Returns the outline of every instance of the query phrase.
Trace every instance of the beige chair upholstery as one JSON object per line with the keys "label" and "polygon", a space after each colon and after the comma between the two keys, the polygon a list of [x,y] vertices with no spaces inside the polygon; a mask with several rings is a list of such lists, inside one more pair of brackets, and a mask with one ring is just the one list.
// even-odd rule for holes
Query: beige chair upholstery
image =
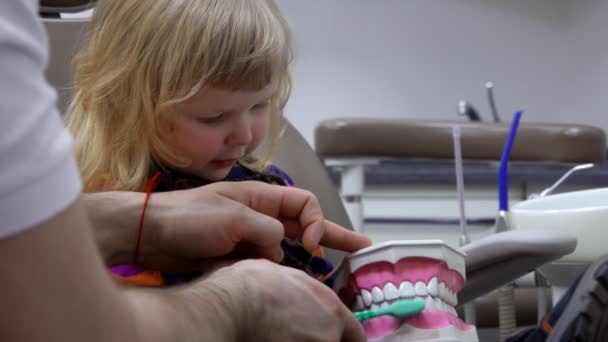
{"label": "beige chair upholstery", "polygon": [[[461,127],[462,158],[474,160],[500,160],[504,144],[510,128],[509,124],[437,121],[372,118],[337,118],[321,122],[315,132],[316,151],[324,157],[343,158],[368,157],[453,159],[452,127],[457,124]],[[510,159],[514,161],[548,161],[570,163],[595,163],[605,160],[606,138],[604,131],[596,127],[578,124],[547,124],[526,122],[524,113],[513,148]]]}

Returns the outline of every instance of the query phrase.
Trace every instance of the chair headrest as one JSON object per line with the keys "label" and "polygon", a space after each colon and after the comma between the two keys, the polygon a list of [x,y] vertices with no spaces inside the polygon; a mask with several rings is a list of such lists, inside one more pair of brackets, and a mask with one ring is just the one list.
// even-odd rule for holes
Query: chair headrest
{"label": "chair headrest", "polygon": [[70,13],[83,11],[94,7],[95,3],[95,0],[39,0],[40,8],[40,13]]}
{"label": "chair headrest", "polygon": [[[504,145],[510,127],[507,123],[499,124],[485,122],[433,121],[393,118],[335,118],[322,121],[315,130],[315,151],[325,158],[407,158],[454,159],[453,149],[452,126],[459,125],[462,130],[462,153],[464,159],[479,160],[500,160]],[[540,123],[526,123],[520,124],[510,161],[548,161],[566,163],[598,163],[606,160],[606,135],[602,128],[578,124]]]}

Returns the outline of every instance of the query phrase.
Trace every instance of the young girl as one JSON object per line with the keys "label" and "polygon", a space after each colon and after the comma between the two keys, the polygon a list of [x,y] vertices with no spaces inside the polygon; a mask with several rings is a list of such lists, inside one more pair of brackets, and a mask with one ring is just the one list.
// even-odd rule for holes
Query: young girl
{"label": "young girl", "polygon": [[[222,180],[257,180],[280,185],[293,185],[288,175],[268,162],[281,132],[283,120],[282,111],[290,92],[290,76],[288,68],[291,56],[289,29],[274,0],[105,0],[98,2],[87,41],[75,60],[74,97],[67,115],[67,126],[75,137],[76,154],[88,191],[126,190],[143,191],[168,191],[195,187]],[[313,257],[296,241],[286,240],[282,244],[285,254],[285,264],[300,268],[315,276],[329,272],[331,266],[319,258]],[[133,284],[159,286],[182,281],[188,277],[145,271],[131,264],[111,269],[119,280]]]}

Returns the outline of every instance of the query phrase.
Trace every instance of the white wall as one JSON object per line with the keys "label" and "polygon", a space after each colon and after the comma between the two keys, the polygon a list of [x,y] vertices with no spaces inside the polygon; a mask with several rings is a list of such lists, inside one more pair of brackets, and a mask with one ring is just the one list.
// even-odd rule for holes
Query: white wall
{"label": "white wall", "polygon": [[295,38],[294,89],[286,114],[312,144],[315,125],[323,119],[344,116],[366,116],[434,119],[456,119],[456,102],[462,98],[472,101],[487,120],[491,117],[485,96],[484,83],[491,79],[495,84],[499,109],[503,117],[508,117],[517,109],[526,108],[525,121],[588,123],[608,129],[605,101],[608,90],[608,1],[594,0],[363,0],[277,0],[293,29]]}

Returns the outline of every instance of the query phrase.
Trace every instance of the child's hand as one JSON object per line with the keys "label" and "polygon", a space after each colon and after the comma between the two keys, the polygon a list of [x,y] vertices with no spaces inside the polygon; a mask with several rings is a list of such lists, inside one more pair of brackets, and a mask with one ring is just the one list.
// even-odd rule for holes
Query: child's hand
{"label": "child's hand", "polygon": [[154,194],[151,198],[150,205],[146,214],[146,225],[143,230],[141,251],[142,257],[139,261],[142,265],[156,269],[176,271],[197,270],[204,268],[210,258],[222,257],[234,253],[235,249],[245,243],[250,246],[249,250],[254,255],[278,262],[282,259],[281,241],[285,236],[295,239],[301,239],[305,248],[312,253],[319,245],[346,251],[354,251],[368,246],[372,243],[364,236],[346,229],[324,219],[318,200],[312,193],[301,189],[271,185],[253,181],[251,182],[221,182],[190,190]]}
{"label": "child's hand", "polygon": [[210,185],[220,195],[245,205],[249,214],[257,216],[261,213],[281,224],[285,236],[292,239],[301,240],[305,248],[312,253],[320,245],[345,251],[352,252],[371,245],[371,241],[366,237],[324,219],[323,213],[317,198],[309,191],[296,188],[271,185],[258,182],[240,182],[237,188],[234,183],[221,182]]}

